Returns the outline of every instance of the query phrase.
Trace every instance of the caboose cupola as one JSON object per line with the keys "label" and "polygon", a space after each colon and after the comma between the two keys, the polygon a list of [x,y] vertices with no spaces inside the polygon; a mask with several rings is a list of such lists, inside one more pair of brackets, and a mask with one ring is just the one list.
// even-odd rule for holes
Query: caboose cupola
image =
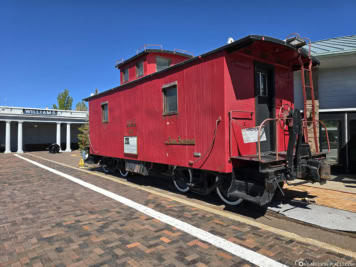
{"label": "caboose cupola", "polygon": [[[145,45],[136,51],[136,55],[126,60],[121,59],[120,61],[117,61],[116,68],[120,70],[120,83],[123,84],[137,79],[142,77],[165,69],[169,67],[193,57],[191,54],[186,54],[191,52],[175,49],[172,51],[163,49],[162,45]],[[147,47],[160,47],[154,49]]]}

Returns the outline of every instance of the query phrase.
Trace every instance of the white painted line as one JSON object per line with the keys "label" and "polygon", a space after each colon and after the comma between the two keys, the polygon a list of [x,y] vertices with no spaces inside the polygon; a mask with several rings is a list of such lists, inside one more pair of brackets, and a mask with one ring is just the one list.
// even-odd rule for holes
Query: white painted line
{"label": "white painted line", "polygon": [[173,200],[184,205],[193,207],[211,213],[242,223],[262,229],[278,235],[280,235],[298,241],[307,245],[311,245],[345,255],[356,259],[356,252],[338,247],[313,239],[306,237],[300,235],[267,225],[258,222],[254,220],[243,217],[235,213],[232,213],[210,207],[209,206],[181,198],[171,194],[172,193],[164,193],[155,189],[151,189],[137,185],[131,182],[125,181],[108,175],[102,174],[97,172],[75,167],[55,161],[44,158],[34,154],[26,153],[26,154],[40,159],[46,161],[78,171],[84,172],[90,175],[94,176],[94,175],[107,180],[127,186],[165,198]]}
{"label": "white painted line", "polygon": [[125,205],[145,214],[162,222],[168,224],[212,245],[228,252],[240,258],[259,266],[285,266],[285,265],[258,253],[245,248],[239,245],[233,243],[225,239],[212,234],[208,232],[177,219],[135,202],[129,199],[113,193],[109,191],[96,186],[64,173],[23,157],[16,154],[15,156],[53,173],[63,177],[69,180],[115,200]]}

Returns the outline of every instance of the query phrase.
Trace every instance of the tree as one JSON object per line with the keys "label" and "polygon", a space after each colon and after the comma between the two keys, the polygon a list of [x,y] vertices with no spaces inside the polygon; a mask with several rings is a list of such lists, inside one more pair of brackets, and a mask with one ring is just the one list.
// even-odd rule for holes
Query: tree
{"label": "tree", "polygon": [[80,151],[82,151],[88,148],[90,144],[89,137],[89,124],[83,124],[82,126],[77,129],[81,132],[78,135],[78,143]]}
{"label": "tree", "polygon": [[76,110],[79,111],[87,111],[88,109],[86,105],[85,101],[80,101],[82,102],[78,102],[76,105]]}
{"label": "tree", "polygon": [[66,88],[63,92],[58,94],[57,98],[58,106],[55,104],[53,104],[53,109],[67,110],[71,110],[72,109],[72,105],[73,99],[69,94],[69,90],[67,89]]}

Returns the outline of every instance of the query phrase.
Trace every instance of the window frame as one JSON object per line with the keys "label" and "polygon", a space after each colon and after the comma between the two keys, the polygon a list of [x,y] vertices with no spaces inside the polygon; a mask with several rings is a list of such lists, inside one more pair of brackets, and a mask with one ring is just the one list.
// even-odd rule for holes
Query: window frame
{"label": "window frame", "polygon": [[[136,78],[144,76],[144,60],[140,60],[142,61],[137,61],[135,65],[136,67]],[[143,74],[139,75],[138,70],[138,64],[139,64],[142,63],[142,73]]]}
{"label": "window frame", "polygon": [[[122,70],[124,71],[122,72],[123,76],[122,79],[123,83],[130,81],[129,80],[129,68],[128,67]],[[127,71],[127,81],[125,78],[125,71]]]}
{"label": "window frame", "polygon": [[[158,71],[157,58],[168,60],[169,63],[167,68],[169,68],[172,64],[172,59],[170,58],[160,56],[156,56],[155,58],[156,72]],[[159,71],[165,70],[163,69]]]}
{"label": "window frame", "polygon": [[[178,85],[177,81],[176,81],[169,83],[162,86],[162,90],[163,104],[163,116],[177,115],[178,113],[179,108],[178,93]],[[165,90],[170,89],[168,88],[175,87],[176,89],[176,97],[177,109],[174,111],[167,112],[167,108],[166,99]]]}
{"label": "window frame", "polygon": [[[259,92],[258,92],[260,97],[261,96],[268,97],[269,95],[268,77],[268,73],[261,71],[257,71],[258,78],[259,84],[258,83]],[[265,78],[265,94],[262,94],[261,90],[262,76],[266,77]]]}
{"label": "window frame", "polygon": [[[104,102],[102,102],[101,105],[101,109],[102,123],[109,123],[109,110],[108,101]],[[104,120],[104,108],[102,108],[106,105],[107,107],[107,120]]]}

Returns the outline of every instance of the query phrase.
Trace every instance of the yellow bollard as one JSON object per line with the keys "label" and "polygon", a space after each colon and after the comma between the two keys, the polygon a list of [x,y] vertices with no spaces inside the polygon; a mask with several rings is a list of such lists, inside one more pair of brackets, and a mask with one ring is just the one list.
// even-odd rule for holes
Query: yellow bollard
{"label": "yellow bollard", "polygon": [[80,158],[79,167],[84,167],[85,166],[83,158]]}

